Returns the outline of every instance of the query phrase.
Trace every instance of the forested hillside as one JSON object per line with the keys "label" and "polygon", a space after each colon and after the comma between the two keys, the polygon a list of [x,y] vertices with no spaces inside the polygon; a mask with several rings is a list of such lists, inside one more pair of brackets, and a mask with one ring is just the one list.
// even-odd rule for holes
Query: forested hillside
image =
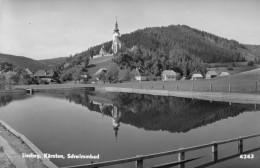
{"label": "forested hillside", "polygon": [[[234,40],[230,40],[202,31],[183,25],[172,25],[165,27],[154,27],[137,30],[131,33],[127,34],[123,34],[120,38],[126,48],[131,48],[134,46],[141,46],[152,51],[157,51],[155,50],[162,49],[166,54],[177,45],[192,54],[200,58],[204,62],[208,63],[217,62],[223,62],[244,61],[244,55],[237,49],[243,49],[247,50],[246,46]],[[97,55],[102,45],[102,44],[88,48],[87,52],[89,56]],[[105,49],[109,52],[112,42],[110,41],[104,43]]]}
{"label": "forested hillside", "polygon": [[52,66],[56,66],[61,64],[65,62],[68,57],[59,57],[57,58],[49,59],[39,60],[37,60],[41,63],[51,67]]}
{"label": "forested hillside", "polygon": [[251,50],[252,53],[259,58],[260,58],[260,45],[246,45],[246,47],[250,50]]}
{"label": "forested hillside", "polygon": [[194,55],[199,58],[204,62],[208,63],[217,62],[224,62],[243,61],[244,59],[242,55],[235,49],[240,48],[245,48],[245,46],[233,40],[229,40],[216,36],[212,34],[185,26],[176,25],[172,25],[167,27],[159,27],[147,28],[140,30],[127,34],[122,35],[121,40],[125,43],[126,47],[130,48],[135,45],[138,46],[142,46],[152,51],[157,51],[155,50],[162,49],[165,53],[169,53],[177,44],[181,48],[188,51],[190,54]]}
{"label": "forested hillside", "polygon": [[[121,42],[123,42],[123,48],[121,53],[117,54],[113,60],[118,65],[118,69],[114,73],[115,77],[113,79],[118,80],[118,75],[120,70],[127,70],[127,74],[137,68],[141,71],[141,75],[149,76],[149,79],[155,80],[159,78],[163,70],[171,69],[181,74],[181,76],[189,77],[193,72],[199,72],[204,75],[206,71],[206,63],[242,62],[249,58],[254,61],[259,62],[255,53],[257,52],[251,52],[254,48],[241,44],[234,40],[230,40],[202,31],[183,25],[171,25],[166,27],[154,27],[137,30],[131,33],[123,34],[120,38]],[[74,55],[67,59],[67,64],[71,67],[75,67],[75,65],[80,65],[85,58],[98,54],[102,46],[102,44],[91,47],[85,51]],[[110,53],[111,49],[112,41],[103,43],[106,51]],[[133,50],[129,50],[135,46],[136,46]],[[108,80],[108,77],[103,78]]]}
{"label": "forested hillside", "polygon": [[5,54],[1,54],[0,52],[0,60],[4,60],[5,61],[13,64],[18,67],[25,69],[28,68],[32,71],[34,72],[40,69],[46,69],[47,67],[46,65],[39,62],[30,58],[25,57],[21,56],[17,56]]}

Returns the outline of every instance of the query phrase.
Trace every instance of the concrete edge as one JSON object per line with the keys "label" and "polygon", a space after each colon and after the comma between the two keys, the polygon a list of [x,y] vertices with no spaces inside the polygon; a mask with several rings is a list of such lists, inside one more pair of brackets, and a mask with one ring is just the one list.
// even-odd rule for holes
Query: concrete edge
{"label": "concrete edge", "polygon": [[0,136],[0,142],[3,149],[3,151],[8,158],[15,167],[20,168],[27,168],[26,162],[25,161],[20,155],[16,153],[6,140],[4,138]]}
{"label": "concrete edge", "polygon": [[18,132],[11,127],[3,121],[1,119],[0,122],[6,129],[19,138],[27,145],[28,145],[31,150],[36,154],[41,155],[41,159],[46,166],[50,168],[59,168],[47,158],[45,158],[43,157],[43,153],[31,142],[23,135]]}

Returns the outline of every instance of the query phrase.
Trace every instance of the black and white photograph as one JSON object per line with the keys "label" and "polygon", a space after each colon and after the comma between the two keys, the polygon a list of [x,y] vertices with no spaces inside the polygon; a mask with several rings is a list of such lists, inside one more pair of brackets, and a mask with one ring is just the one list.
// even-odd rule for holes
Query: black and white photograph
{"label": "black and white photograph", "polygon": [[260,168],[260,0],[255,0],[0,0],[0,168],[176,168]]}

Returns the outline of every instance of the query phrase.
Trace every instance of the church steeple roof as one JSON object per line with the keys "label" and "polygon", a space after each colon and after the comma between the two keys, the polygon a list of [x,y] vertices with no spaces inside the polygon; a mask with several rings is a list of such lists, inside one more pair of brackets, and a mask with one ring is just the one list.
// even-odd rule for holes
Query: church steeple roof
{"label": "church steeple roof", "polygon": [[114,32],[119,32],[117,20],[117,17],[116,20]]}

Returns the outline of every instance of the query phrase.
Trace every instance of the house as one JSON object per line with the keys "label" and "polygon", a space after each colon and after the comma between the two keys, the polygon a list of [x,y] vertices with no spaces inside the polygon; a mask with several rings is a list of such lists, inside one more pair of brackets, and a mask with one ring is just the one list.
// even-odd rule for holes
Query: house
{"label": "house", "polygon": [[145,76],[137,75],[139,76],[135,76],[135,80],[140,81],[147,81],[147,77]]}
{"label": "house", "polygon": [[146,76],[142,76],[139,70],[140,69],[136,69],[134,73],[135,77],[133,78],[137,81],[146,81],[147,79],[147,77]]}
{"label": "house", "polygon": [[33,76],[34,79],[38,80],[42,79],[41,80],[45,81],[45,83],[49,83],[54,82],[60,83],[59,79],[58,81],[59,75],[59,74],[53,70],[51,69],[47,70],[39,70],[34,73]]}
{"label": "house", "polygon": [[107,72],[107,68],[103,67],[104,68],[100,68],[97,72],[93,74],[93,76],[97,76],[102,72]]}
{"label": "house", "polygon": [[191,78],[190,80],[196,80],[203,79],[203,76],[199,73],[194,73]]}
{"label": "house", "polygon": [[174,72],[173,70],[164,70],[161,75],[162,79],[162,81],[170,81],[177,80],[178,76],[179,78],[179,73]]}
{"label": "house", "polygon": [[221,77],[223,76],[227,76],[231,75],[227,72],[221,72],[219,76]]}
{"label": "house", "polygon": [[214,71],[211,70],[207,72],[206,75],[206,79],[210,79],[218,76],[218,74]]}
{"label": "house", "polygon": [[25,71],[28,75],[33,76],[33,72],[28,68],[26,68]]}

